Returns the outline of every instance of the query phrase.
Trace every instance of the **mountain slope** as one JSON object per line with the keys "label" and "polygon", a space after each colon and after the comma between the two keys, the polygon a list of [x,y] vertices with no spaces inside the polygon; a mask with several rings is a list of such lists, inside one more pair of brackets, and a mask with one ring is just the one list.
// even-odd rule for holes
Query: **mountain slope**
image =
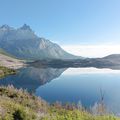
{"label": "mountain slope", "polygon": [[101,107],[101,102],[100,104],[99,102],[94,111],[98,114],[96,115],[92,114],[92,111],[90,111],[91,109],[88,111],[80,104],[76,105],[68,103],[64,104],[66,103],[62,104],[61,102],[58,102],[50,104],[48,103],[44,100],[35,96],[35,95],[29,93],[21,89],[16,89],[12,86],[7,86],[9,87],[0,87],[0,120],[120,120],[120,118],[118,117],[116,117],[112,114],[106,114],[106,112],[104,113],[99,110]]}
{"label": "mountain slope", "polygon": [[104,59],[105,59],[117,64],[118,62],[120,65],[120,54],[113,54],[109,55],[105,57],[101,58]]}
{"label": "mountain slope", "polygon": [[3,66],[9,68],[16,69],[20,68],[24,66],[24,61],[13,58],[10,56],[9,55],[9,54],[4,51],[0,49],[0,66]]}
{"label": "mountain slope", "polygon": [[4,25],[0,27],[0,48],[4,49],[4,50],[13,55],[19,58],[26,59],[72,59],[79,58],[79,57],[72,55],[63,50],[60,46],[54,43],[53,43],[46,39],[38,37],[32,30],[28,25],[24,24],[21,28],[15,29],[14,28],[7,26],[9,25]]}

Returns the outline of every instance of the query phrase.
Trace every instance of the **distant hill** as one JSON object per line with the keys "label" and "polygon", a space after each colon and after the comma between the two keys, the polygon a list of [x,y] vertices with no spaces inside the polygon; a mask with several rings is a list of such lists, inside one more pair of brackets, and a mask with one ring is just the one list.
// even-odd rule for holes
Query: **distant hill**
{"label": "distant hill", "polygon": [[117,63],[120,63],[120,54],[113,54],[109,55],[105,57],[102,58],[108,60],[109,60],[109,61]]}
{"label": "distant hill", "polygon": [[103,68],[118,69],[120,69],[120,55],[118,54],[112,54],[114,55],[110,55],[102,58],[91,58],[77,59],[67,60],[69,59],[63,60],[38,60],[30,63],[31,66],[40,67],[49,67],[58,68],[62,68],[75,67],[73,68],[82,67],[90,67]]}
{"label": "distant hill", "polygon": [[73,54],[68,53],[62,49],[59,45],[48,40],[47,39],[38,37],[28,25],[24,24],[23,26],[17,29],[7,26],[9,25],[4,25],[0,27],[0,48],[4,49],[6,51],[12,55],[16,56],[18,58],[27,59],[31,59],[35,60],[40,59],[73,59],[80,58],[80,57],[72,55]]}

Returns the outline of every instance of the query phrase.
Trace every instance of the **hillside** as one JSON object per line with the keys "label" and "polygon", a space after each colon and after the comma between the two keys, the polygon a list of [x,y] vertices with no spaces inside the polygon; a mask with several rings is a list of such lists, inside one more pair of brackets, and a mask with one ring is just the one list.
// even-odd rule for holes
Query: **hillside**
{"label": "hillside", "polygon": [[19,60],[10,56],[9,54],[2,50],[0,50],[0,66],[4,66],[5,67],[14,69],[18,69],[24,66],[24,61],[23,60]]}
{"label": "hillside", "polygon": [[101,58],[104,59],[111,61],[113,63],[115,63],[118,64],[116,63],[120,64],[120,54],[113,54],[109,55],[105,57]]}
{"label": "hillside", "polygon": [[8,75],[11,75],[16,74],[16,71],[12,69],[7,68],[2,66],[0,66],[0,78],[4,77]]}
{"label": "hillside", "polygon": [[11,55],[10,55],[6,52],[4,50],[0,49],[0,78],[7,76],[7,75],[16,74],[16,70],[14,69],[18,69],[24,66],[25,66],[24,61],[16,59],[11,57]]}
{"label": "hillside", "polygon": [[4,51],[4,50],[0,48],[0,54],[6,55],[7,56],[11,56],[11,55]]}
{"label": "hillside", "polygon": [[112,115],[93,115],[86,111],[83,107],[77,106],[70,104],[63,105],[58,102],[54,103],[51,105],[50,105],[45,101],[40,98],[36,97],[33,95],[31,95],[25,91],[21,90],[23,89],[18,90],[12,87],[13,86],[10,86],[6,87],[0,87],[0,120],[120,120],[120,118],[115,117]]}

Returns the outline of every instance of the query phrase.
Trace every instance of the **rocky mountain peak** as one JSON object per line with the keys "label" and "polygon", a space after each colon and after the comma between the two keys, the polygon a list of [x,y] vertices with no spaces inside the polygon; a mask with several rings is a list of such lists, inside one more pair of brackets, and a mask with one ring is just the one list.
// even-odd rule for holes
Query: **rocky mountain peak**
{"label": "rocky mountain peak", "polygon": [[29,25],[25,24],[19,29],[23,30],[27,30],[32,31],[32,30]]}
{"label": "rocky mountain peak", "polygon": [[[26,59],[30,59],[34,60],[41,59],[71,59],[78,58],[75,56],[70,54],[65,51],[58,45],[44,38],[41,38],[36,35],[32,30],[29,25],[25,24],[23,26],[17,29],[12,30],[8,30],[12,28],[7,25],[5,25],[1,26],[0,33],[0,48],[4,49],[6,51],[10,54],[19,58]],[[6,31],[7,30],[9,31]]]}
{"label": "rocky mountain peak", "polygon": [[5,30],[3,31],[10,30],[14,29],[6,24],[5,24],[1,26],[0,29],[1,30]]}

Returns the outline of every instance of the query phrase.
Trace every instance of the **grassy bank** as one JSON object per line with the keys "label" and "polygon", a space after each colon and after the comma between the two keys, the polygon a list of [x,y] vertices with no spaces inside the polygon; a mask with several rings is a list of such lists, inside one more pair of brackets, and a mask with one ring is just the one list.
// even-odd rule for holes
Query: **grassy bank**
{"label": "grassy bank", "polygon": [[17,72],[15,70],[11,69],[1,66],[0,67],[0,78],[4,77],[8,75],[15,74]]}
{"label": "grassy bank", "polygon": [[7,87],[0,87],[0,120],[120,120],[120,119],[112,115],[105,115],[99,116],[101,115],[95,116],[93,115],[88,112],[82,108],[83,109],[78,109],[78,108],[72,105],[64,105],[64,106],[59,103],[57,103],[50,105],[45,101],[33,95],[31,95],[25,91],[21,90],[23,89],[18,90],[12,87],[13,86],[9,86]]}

